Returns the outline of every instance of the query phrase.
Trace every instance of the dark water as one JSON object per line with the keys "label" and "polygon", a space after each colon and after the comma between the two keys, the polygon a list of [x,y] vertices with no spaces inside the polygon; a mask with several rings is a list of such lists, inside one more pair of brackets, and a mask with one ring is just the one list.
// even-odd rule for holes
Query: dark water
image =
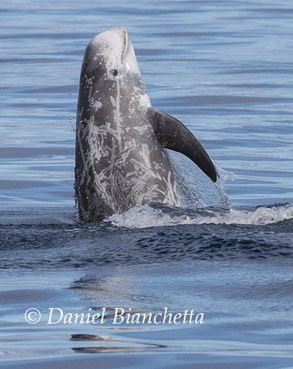
{"label": "dark water", "polygon": [[[14,0],[0,4],[0,340],[0,366],[11,368],[93,368],[293,368],[293,362],[293,267],[293,238],[292,171],[293,167],[292,92],[293,9],[290,1],[182,1],[140,2],[122,1],[49,2]],[[99,224],[80,224],[76,222],[73,195],[74,129],[80,67],[85,46],[94,35],[119,24],[126,27],[132,39],[142,73],[153,105],[177,117],[195,133],[220,168],[221,182],[213,188],[195,167],[180,155],[172,155],[183,198],[181,209],[150,205],[138,207]],[[180,323],[160,324],[113,323],[115,307],[133,314],[160,313],[166,308],[175,315],[186,310],[204,314],[203,324]],[[68,324],[63,319],[57,324],[48,324],[52,307],[64,313],[92,314],[105,311],[105,322]],[[38,309],[41,315],[39,323],[31,324],[25,320],[25,312],[32,307]]]}

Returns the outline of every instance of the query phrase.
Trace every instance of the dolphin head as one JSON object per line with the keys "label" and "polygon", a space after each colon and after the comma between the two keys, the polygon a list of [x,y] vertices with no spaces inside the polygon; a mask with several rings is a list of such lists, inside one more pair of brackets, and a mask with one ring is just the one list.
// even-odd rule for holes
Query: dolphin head
{"label": "dolphin head", "polygon": [[141,76],[139,68],[132,43],[128,34],[125,28],[118,26],[107,31],[100,33],[91,40],[86,49],[84,60],[84,72],[87,72],[88,76],[99,76],[100,78],[110,80],[121,79],[128,74],[136,74],[137,76]]}
{"label": "dolphin head", "polygon": [[[114,96],[114,91],[120,90],[120,95],[132,101],[132,107],[139,107],[144,108],[150,106],[150,102],[139,68],[132,43],[128,34],[125,28],[118,26],[107,31],[100,33],[91,40],[86,49],[82,67],[80,85],[83,90],[85,96],[90,96],[94,99],[98,99],[98,95],[106,96],[108,94]],[[112,109],[110,104],[109,109]]]}

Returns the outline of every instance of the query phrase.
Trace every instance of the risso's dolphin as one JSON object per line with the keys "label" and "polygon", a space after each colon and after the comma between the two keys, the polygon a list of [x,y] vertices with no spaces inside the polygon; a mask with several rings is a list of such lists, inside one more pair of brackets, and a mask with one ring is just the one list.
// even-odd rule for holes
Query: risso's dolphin
{"label": "risso's dolphin", "polygon": [[135,206],[150,202],[157,202],[174,206],[179,206],[179,197],[173,172],[165,148],[181,152],[191,159],[205,173],[215,182],[218,176],[213,164],[203,147],[188,129],[176,119],[152,107],[141,76],[132,44],[127,31],[122,27],[116,27],[95,36],[86,48],[81,71],[76,130],[75,193],[80,220],[84,222],[99,221],[115,213],[121,213]]}

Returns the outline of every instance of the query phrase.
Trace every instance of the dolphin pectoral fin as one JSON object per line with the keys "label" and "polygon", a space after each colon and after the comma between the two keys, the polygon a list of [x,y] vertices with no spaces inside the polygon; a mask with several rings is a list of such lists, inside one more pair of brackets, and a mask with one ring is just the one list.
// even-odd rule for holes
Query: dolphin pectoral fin
{"label": "dolphin pectoral fin", "polygon": [[155,108],[148,108],[148,114],[153,125],[153,128],[158,140],[162,147],[182,153],[189,158],[215,183],[217,179],[217,172],[210,158],[205,150],[196,138],[180,121],[169,115]]}

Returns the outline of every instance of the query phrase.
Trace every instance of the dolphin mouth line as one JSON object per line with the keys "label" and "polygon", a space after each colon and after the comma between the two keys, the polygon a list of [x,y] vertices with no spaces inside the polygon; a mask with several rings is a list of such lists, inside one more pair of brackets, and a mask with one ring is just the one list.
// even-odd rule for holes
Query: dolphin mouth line
{"label": "dolphin mouth line", "polygon": [[124,43],[121,57],[122,61],[125,57],[129,46],[129,37],[127,32],[124,28],[123,30],[124,36]]}

